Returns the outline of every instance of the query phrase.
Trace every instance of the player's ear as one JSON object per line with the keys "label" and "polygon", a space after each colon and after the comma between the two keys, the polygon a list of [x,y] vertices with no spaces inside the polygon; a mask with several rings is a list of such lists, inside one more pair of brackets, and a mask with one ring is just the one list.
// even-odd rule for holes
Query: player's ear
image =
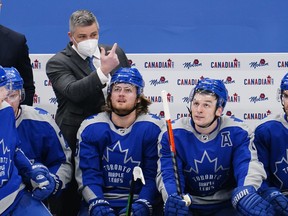
{"label": "player's ear", "polygon": [[216,111],[215,115],[218,117],[220,117],[221,116],[223,111],[223,106],[222,108],[221,106],[217,108]]}
{"label": "player's ear", "polygon": [[137,103],[140,103],[141,101],[141,96],[137,96]]}

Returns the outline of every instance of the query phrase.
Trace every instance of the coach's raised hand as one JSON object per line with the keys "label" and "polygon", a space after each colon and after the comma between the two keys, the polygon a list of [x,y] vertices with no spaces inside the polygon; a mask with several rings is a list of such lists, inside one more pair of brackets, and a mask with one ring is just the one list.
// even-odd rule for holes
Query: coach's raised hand
{"label": "coach's raised hand", "polygon": [[115,68],[119,65],[119,61],[118,57],[116,53],[117,46],[117,42],[116,44],[115,42],[111,50],[109,52],[108,50],[108,55],[106,55],[106,52],[104,48],[103,47],[99,48],[101,49],[101,58],[100,56],[101,62],[101,70],[106,76]]}

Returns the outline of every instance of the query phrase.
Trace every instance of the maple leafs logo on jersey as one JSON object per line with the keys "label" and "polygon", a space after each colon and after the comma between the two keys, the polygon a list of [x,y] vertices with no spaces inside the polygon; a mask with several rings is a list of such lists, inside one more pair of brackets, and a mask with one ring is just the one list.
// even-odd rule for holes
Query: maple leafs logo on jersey
{"label": "maple leafs logo on jersey", "polygon": [[10,148],[9,150],[7,146],[6,148],[3,138],[0,142],[0,143],[2,146],[2,150],[1,155],[4,155],[8,152],[10,152]]}
{"label": "maple leafs logo on jersey", "polygon": [[[111,163],[112,162],[111,160],[112,160],[117,163],[123,161],[124,165],[125,164],[129,163],[136,164],[136,166],[138,166],[140,165],[140,161],[134,161],[132,157],[132,156],[128,158],[128,149],[122,150],[122,148],[119,140],[112,148],[107,147],[106,150],[106,156],[104,152],[103,157],[102,159],[106,161]],[[113,153],[119,152],[118,153],[118,158],[114,157],[111,159],[110,156],[110,152]]]}
{"label": "maple leafs logo on jersey", "polygon": [[[284,156],[280,161],[276,161],[275,164],[275,168],[276,168],[274,173],[273,173],[278,180],[279,180],[280,184],[280,189],[283,188],[283,181],[287,182],[288,172],[288,149],[286,149],[286,159]],[[287,187],[287,185],[284,186]]]}
{"label": "maple leafs logo on jersey", "polygon": [[119,140],[112,148],[107,147],[104,154],[103,155],[102,159],[104,171],[103,176],[106,186],[119,186],[120,183],[122,188],[123,187],[129,188],[130,186],[130,182],[132,178],[132,172],[134,167],[140,165],[140,162],[138,161],[133,160],[132,156],[128,157],[128,149],[123,150]]}
{"label": "maple leafs logo on jersey", "polygon": [[188,171],[190,176],[191,181],[189,183],[191,188],[193,188],[194,192],[198,193],[202,195],[207,195],[215,193],[215,192],[225,181],[229,172],[229,168],[223,168],[223,166],[222,165],[218,165],[218,158],[211,159],[207,152],[205,150],[200,160],[194,159],[194,169],[191,164],[191,167],[184,170],[188,175]]}
{"label": "maple leafs logo on jersey", "polygon": [[5,144],[4,140],[2,139],[0,142],[0,176],[0,187],[2,186],[4,182],[8,181],[9,177],[9,171],[11,158],[10,160],[10,150]]}
{"label": "maple leafs logo on jersey", "polygon": [[210,173],[213,169],[215,174],[216,173],[219,171],[221,172],[222,171],[229,170],[229,168],[223,168],[223,166],[222,165],[218,166],[218,158],[212,159],[211,159],[206,151],[204,151],[204,153],[202,156],[201,160],[194,159],[195,170],[191,167],[189,170],[185,170],[186,172],[190,172],[192,171],[197,174],[201,174],[202,171],[204,175],[206,173],[208,173],[205,171],[210,171]]}

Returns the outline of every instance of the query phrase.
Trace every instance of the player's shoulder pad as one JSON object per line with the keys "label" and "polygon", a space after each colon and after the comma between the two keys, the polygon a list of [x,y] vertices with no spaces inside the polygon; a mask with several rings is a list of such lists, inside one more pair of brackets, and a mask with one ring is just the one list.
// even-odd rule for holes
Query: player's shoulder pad
{"label": "player's shoulder pad", "polygon": [[94,114],[90,116],[83,120],[83,122],[82,122],[80,127],[87,127],[89,125],[96,123],[108,123],[110,121],[109,116],[106,112],[102,112],[100,113]]}
{"label": "player's shoulder pad", "polygon": [[[38,113],[42,115],[46,115],[49,114],[48,111],[47,111],[43,109],[38,107],[34,107],[34,108]],[[28,105],[27,107],[29,107]]]}
{"label": "player's shoulder pad", "polygon": [[180,117],[182,118],[174,119],[171,121],[173,129],[181,128],[190,129],[192,128],[191,119],[191,117]]}
{"label": "player's shoulder pad", "polygon": [[154,114],[150,113],[146,113],[148,114],[142,114],[138,116],[135,122],[148,122],[158,125],[160,127],[165,124],[164,120],[158,116]]}
{"label": "player's shoulder pad", "polygon": [[252,131],[252,127],[251,127],[244,121],[243,121],[240,119],[234,117],[232,118],[229,116],[222,116],[220,117],[221,125],[221,129],[229,127],[233,127],[235,128],[237,127],[248,132],[250,134]]}
{"label": "player's shoulder pad", "polygon": [[255,128],[258,129],[262,127],[266,128],[269,124],[269,127],[272,127],[276,125],[274,124],[281,124],[281,123],[285,125],[287,125],[287,121],[285,119],[284,113],[277,113],[279,114],[271,115],[270,115],[260,121],[256,124]]}
{"label": "player's shoulder pad", "polygon": [[243,122],[243,120],[234,116],[234,115],[230,116],[227,117],[229,117],[236,122]]}
{"label": "player's shoulder pad", "polygon": [[21,119],[34,120],[38,121],[51,122],[52,120],[54,121],[50,113],[44,109],[37,107],[30,106],[26,105],[21,105],[22,113],[21,115]]}

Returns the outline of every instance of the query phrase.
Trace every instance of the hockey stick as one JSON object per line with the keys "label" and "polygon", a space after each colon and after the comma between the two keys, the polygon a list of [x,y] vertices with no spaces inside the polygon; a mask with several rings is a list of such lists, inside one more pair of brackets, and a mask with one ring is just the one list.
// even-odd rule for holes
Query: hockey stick
{"label": "hockey stick", "polygon": [[168,138],[170,146],[171,154],[172,154],[173,168],[176,182],[177,190],[178,195],[181,195],[182,193],[179,176],[177,163],[176,156],[176,150],[175,146],[174,137],[173,133],[171,120],[169,107],[167,97],[167,92],[164,90],[162,90],[161,95],[162,93],[163,105],[165,118],[167,130]]}
{"label": "hockey stick", "polygon": [[162,90],[161,94],[162,96],[164,112],[167,129],[168,138],[170,146],[172,156],[173,168],[176,183],[177,191],[178,195],[182,196],[188,207],[191,203],[191,200],[189,196],[187,195],[183,196],[179,177],[177,161],[176,156],[176,150],[174,138],[174,134],[173,133],[171,120],[169,107],[167,97],[167,92],[164,90]]}
{"label": "hockey stick", "polygon": [[128,204],[126,212],[126,216],[130,216],[131,214],[132,205],[134,194],[134,190],[136,181],[139,179],[140,179],[143,185],[145,185],[145,181],[144,176],[142,172],[142,170],[139,166],[135,166],[137,167],[134,167],[132,176],[132,180],[131,184],[130,189],[128,200]]}

